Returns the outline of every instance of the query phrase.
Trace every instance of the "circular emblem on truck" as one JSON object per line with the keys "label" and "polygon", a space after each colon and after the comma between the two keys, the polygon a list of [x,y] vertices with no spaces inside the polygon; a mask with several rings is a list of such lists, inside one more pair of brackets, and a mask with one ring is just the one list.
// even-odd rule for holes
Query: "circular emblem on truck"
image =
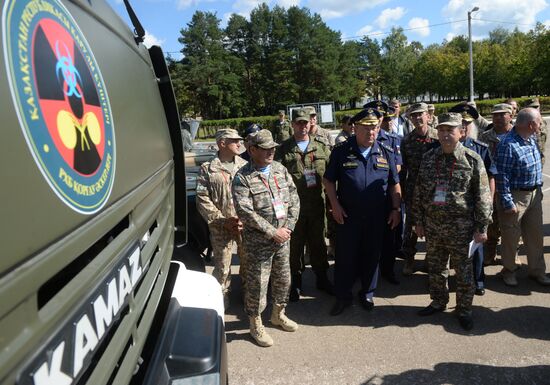
{"label": "circular emblem on truck", "polygon": [[69,207],[83,214],[94,214],[105,204],[112,190],[115,168],[115,141],[111,108],[103,78],[93,54],[82,32],[63,4],[57,0],[32,0],[28,1],[8,0],[4,5],[2,19],[3,41],[5,61],[12,97],[21,127],[29,148],[40,170],[53,190]]}

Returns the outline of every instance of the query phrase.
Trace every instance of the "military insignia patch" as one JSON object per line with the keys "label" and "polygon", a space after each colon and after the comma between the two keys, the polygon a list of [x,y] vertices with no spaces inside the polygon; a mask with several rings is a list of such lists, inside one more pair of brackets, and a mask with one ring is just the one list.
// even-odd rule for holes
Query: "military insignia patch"
{"label": "military insignia patch", "polygon": [[63,4],[58,0],[23,1],[7,0],[4,5],[2,16],[3,43],[5,62],[12,98],[27,145],[38,167],[55,194],[72,209],[83,214],[93,214],[102,208],[108,200],[113,186],[115,170],[115,142],[112,112],[106,88],[100,70],[84,34]]}

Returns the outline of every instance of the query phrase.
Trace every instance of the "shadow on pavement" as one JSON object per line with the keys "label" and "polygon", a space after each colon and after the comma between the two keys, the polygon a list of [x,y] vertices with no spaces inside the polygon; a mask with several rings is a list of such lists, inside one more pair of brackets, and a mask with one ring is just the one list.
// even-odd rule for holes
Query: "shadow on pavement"
{"label": "shadow on pavement", "polygon": [[402,385],[417,384],[442,385],[446,384],[461,385],[488,385],[519,384],[532,384],[541,385],[550,383],[550,366],[542,365],[523,367],[500,367],[463,363],[440,363],[435,365],[434,369],[419,369],[409,370],[396,375],[389,375],[381,377],[376,376],[365,381],[360,385]]}

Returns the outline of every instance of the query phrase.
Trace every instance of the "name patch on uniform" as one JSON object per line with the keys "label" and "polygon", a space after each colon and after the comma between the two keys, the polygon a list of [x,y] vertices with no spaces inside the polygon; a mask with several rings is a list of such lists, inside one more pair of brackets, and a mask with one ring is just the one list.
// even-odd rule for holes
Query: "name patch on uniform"
{"label": "name patch on uniform", "polygon": [[354,169],[358,167],[358,164],[355,162],[347,162],[343,164],[343,167],[346,169]]}

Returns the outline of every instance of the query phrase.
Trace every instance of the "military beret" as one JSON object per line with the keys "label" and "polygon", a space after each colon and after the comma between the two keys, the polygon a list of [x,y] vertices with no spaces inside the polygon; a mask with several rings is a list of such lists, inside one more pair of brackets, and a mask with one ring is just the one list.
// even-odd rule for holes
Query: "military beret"
{"label": "military beret", "polygon": [[479,114],[475,107],[474,107],[463,102],[456,105],[451,108],[448,112],[453,112],[461,114],[463,119],[469,122],[474,120],[478,118]]}
{"label": "military beret", "polygon": [[495,105],[494,105],[491,112],[494,114],[495,113],[508,113],[512,114],[513,112],[513,107],[510,105],[506,103],[500,103]]}
{"label": "military beret", "polygon": [[462,125],[463,116],[459,113],[453,112],[447,112],[449,113],[444,113],[438,116],[439,121],[436,128],[440,126],[445,125],[455,127],[463,126]]}
{"label": "military beret", "polygon": [[238,133],[236,130],[232,129],[221,129],[216,132],[216,141],[223,139],[243,139]]}
{"label": "military beret", "polygon": [[246,128],[244,132],[244,136],[246,137],[251,134],[260,131],[262,128],[259,124],[253,123]]}
{"label": "military beret", "polygon": [[270,149],[278,146],[279,144],[274,141],[272,135],[270,131],[265,129],[262,129],[256,133],[249,136],[248,141],[249,145],[259,147],[263,149]]}
{"label": "military beret", "polygon": [[538,98],[536,96],[535,98],[531,98],[526,101],[525,103],[525,107],[538,108],[540,107],[540,103]]}
{"label": "military beret", "polygon": [[293,109],[292,112],[292,120],[293,122],[304,121],[309,122],[309,120],[310,114],[308,109],[306,108],[299,108],[297,109]]}
{"label": "military beret", "polygon": [[376,109],[372,108],[367,108],[362,110],[356,114],[352,117],[350,123],[356,124],[367,125],[375,125],[379,123],[381,116],[382,118],[382,113]]}
{"label": "military beret", "polygon": [[427,112],[428,110],[428,105],[425,103],[421,102],[419,103],[415,103],[410,106],[409,110],[409,114],[411,114],[421,112]]}

